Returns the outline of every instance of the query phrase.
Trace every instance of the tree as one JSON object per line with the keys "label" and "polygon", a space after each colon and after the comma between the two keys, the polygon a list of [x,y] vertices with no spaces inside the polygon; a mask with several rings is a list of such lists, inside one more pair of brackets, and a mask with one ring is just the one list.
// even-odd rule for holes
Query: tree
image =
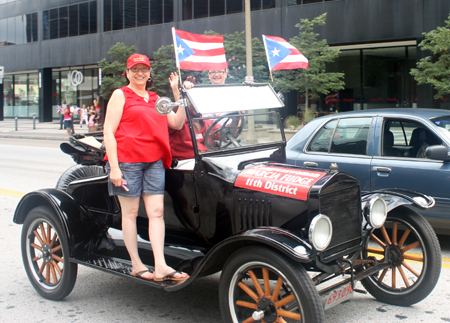
{"label": "tree", "polygon": [[122,87],[126,84],[126,80],[124,76],[122,76],[126,69],[127,61],[128,57],[136,52],[135,46],[127,46],[120,42],[111,47],[107,54],[111,58],[111,62],[103,59],[97,63],[102,72],[102,84],[100,92],[101,96],[108,101],[114,90]]}
{"label": "tree", "polygon": [[418,84],[430,84],[437,92],[434,98],[439,99],[445,95],[450,94],[450,14],[447,21],[446,19],[446,27],[440,27],[427,33],[423,33],[425,38],[419,45],[420,49],[426,51],[430,51],[433,55],[422,58],[417,64],[417,68],[411,69],[410,75],[413,75]]}
{"label": "tree", "polygon": [[[246,56],[245,35],[244,31],[224,35],[224,46],[228,61],[229,69],[228,77],[232,80],[233,83],[240,83],[245,80],[246,72],[245,63],[246,65]],[[270,81],[266,56],[264,47],[261,41],[257,38],[252,38],[252,57],[253,73],[255,82],[268,82]]]}
{"label": "tree", "polygon": [[309,63],[308,69],[300,69],[277,71],[273,72],[275,86],[284,93],[293,90],[304,94],[306,102],[306,109],[308,109],[308,104],[309,98],[318,98],[320,94],[328,95],[331,92],[335,92],[344,88],[344,80],[343,82],[344,73],[336,73],[326,72],[326,64],[331,63],[339,56],[339,50],[334,49],[330,49],[325,39],[321,40],[317,40],[319,34],[313,32],[313,29],[319,26],[324,26],[326,23],[326,12],[310,21],[307,19],[302,19],[295,26],[299,28],[299,35],[290,39],[289,43],[298,49],[308,59]]}

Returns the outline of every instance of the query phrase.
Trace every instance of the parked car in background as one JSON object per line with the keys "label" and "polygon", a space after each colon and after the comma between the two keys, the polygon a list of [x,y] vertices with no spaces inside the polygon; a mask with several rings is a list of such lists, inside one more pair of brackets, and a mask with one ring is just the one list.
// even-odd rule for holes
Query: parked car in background
{"label": "parked car in background", "polygon": [[317,118],[298,131],[287,143],[287,162],[293,165],[310,167],[329,168],[332,163],[336,163],[339,170],[354,175],[360,180],[362,192],[374,191],[385,188],[407,189],[420,192],[433,197],[436,202],[435,207],[421,211],[437,232],[450,234],[450,111],[430,109],[399,109],[370,110],[339,113]]}

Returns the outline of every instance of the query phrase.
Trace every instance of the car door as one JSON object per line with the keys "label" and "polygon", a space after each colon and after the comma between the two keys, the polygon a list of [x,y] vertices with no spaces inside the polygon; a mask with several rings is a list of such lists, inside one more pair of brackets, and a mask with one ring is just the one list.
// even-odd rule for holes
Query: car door
{"label": "car door", "polygon": [[[434,228],[445,227],[449,228],[450,218],[449,214],[450,200],[450,164],[420,156],[420,147],[427,141],[424,145],[442,144],[442,138],[427,123],[407,118],[384,118],[378,117],[376,123],[375,147],[371,167],[371,190],[387,188],[401,188],[420,192],[435,198],[437,204],[432,208],[420,212],[429,219]],[[390,131],[394,136],[394,143],[392,148],[400,153],[394,157],[392,152],[389,157],[384,151],[386,146],[384,142]]]}
{"label": "car door", "polygon": [[346,172],[357,177],[360,181],[361,185],[361,190],[364,192],[370,190],[370,169],[372,150],[369,138],[372,134],[371,127],[373,117],[346,117],[344,118],[337,118],[327,122],[321,126],[319,130],[315,132],[312,139],[308,142],[303,150],[294,158],[289,157],[290,164],[295,160],[295,165],[302,166],[329,169],[332,163],[336,163],[340,172]]}

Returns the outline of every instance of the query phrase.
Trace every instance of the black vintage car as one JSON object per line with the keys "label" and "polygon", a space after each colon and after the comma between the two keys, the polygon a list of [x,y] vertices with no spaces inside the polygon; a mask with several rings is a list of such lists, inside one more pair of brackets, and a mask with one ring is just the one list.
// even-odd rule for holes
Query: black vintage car
{"label": "black vintage car", "polygon": [[[168,291],[180,290],[200,277],[222,271],[218,290],[223,322],[324,322],[324,310],[348,299],[356,292],[366,292],[354,286],[358,281],[378,300],[391,304],[407,306],[423,300],[433,289],[439,279],[441,264],[440,247],[434,231],[417,210],[433,207],[434,199],[419,193],[403,190],[382,190],[361,195],[360,184],[355,177],[338,171],[338,164],[326,169],[308,168],[286,165],[285,138],[278,111],[284,105],[269,84],[234,84],[219,86],[199,86],[183,92],[183,98],[177,104],[183,104],[202,114],[202,120],[210,119],[203,139],[207,150],[200,152],[192,126],[193,117],[188,113],[195,154],[195,159],[174,161],[171,169],[166,170],[165,217],[166,225],[166,260],[173,268],[190,273],[190,278],[183,282],[155,282],[130,276],[131,265],[122,237],[120,208],[116,198],[108,196],[101,133],[94,133],[89,136],[76,135],[60,147],[78,163],[62,174],[55,188],[33,191],[22,198],[15,212],[14,223],[24,224],[21,240],[24,266],[32,285],[43,297],[54,300],[62,299],[70,293],[75,283],[79,264],[121,276]],[[139,252],[143,261],[151,268],[154,260],[148,234],[148,221],[142,208],[138,218]],[[165,113],[174,105],[165,97],[156,104],[161,113]]]}

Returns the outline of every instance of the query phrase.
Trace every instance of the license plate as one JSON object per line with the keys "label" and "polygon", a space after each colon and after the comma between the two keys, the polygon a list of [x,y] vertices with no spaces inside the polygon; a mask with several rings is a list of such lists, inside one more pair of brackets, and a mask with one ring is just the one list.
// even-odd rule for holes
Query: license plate
{"label": "license plate", "polygon": [[354,292],[351,286],[351,283],[347,284],[349,285],[344,285],[335,289],[328,294],[327,295],[325,304],[324,308],[325,310],[335,306],[353,297],[354,293]]}

